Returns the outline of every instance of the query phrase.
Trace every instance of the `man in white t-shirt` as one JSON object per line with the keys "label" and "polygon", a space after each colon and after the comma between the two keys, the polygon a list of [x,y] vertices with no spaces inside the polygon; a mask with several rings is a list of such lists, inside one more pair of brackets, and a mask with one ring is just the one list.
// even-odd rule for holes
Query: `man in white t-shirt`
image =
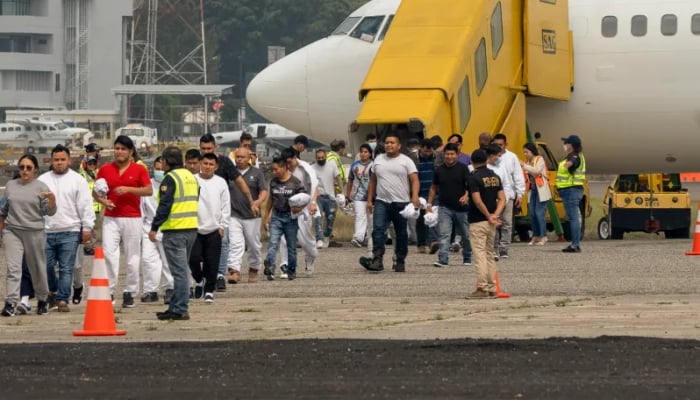
{"label": "man in white t-shirt", "polygon": [[[317,247],[328,247],[332,233],[337,209],[335,197],[335,187],[342,187],[341,175],[334,162],[327,163],[327,152],[322,149],[316,150],[316,162],[311,165],[319,180],[319,194],[317,202],[322,218],[315,218],[315,230],[317,243]],[[325,221],[325,230],[322,228]]]}
{"label": "man in white t-shirt", "polygon": [[360,264],[370,272],[380,272],[384,270],[383,259],[389,223],[393,223],[396,233],[395,254],[395,263],[393,267],[395,272],[405,272],[405,261],[408,251],[407,221],[400,213],[410,202],[416,211],[419,209],[419,180],[416,165],[411,159],[400,152],[401,146],[399,136],[395,133],[390,133],[385,138],[385,153],[375,157],[368,193],[367,212],[373,214],[373,257],[360,257]]}
{"label": "man in white t-shirt", "polygon": [[506,198],[506,204],[501,217],[501,225],[497,229],[495,244],[496,248],[494,253],[496,257],[505,259],[509,257],[508,250],[511,244],[512,232],[512,222],[513,210],[521,206],[522,197],[525,192],[525,182],[523,173],[518,156],[507,149],[507,140],[505,134],[499,133],[494,136],[492,143],[500,148],[501,156],[497,166],[497,173],[501,179],[503,188]]}

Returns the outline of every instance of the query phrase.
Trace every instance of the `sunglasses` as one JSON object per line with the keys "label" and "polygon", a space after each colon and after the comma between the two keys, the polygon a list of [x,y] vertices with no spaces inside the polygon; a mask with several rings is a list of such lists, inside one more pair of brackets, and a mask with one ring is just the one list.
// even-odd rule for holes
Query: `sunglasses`
{"label": "sunglasses", "polygon": [[30,165],[20,165],[18,168],[23,171],[30,171],[34,169],[34,167]]}

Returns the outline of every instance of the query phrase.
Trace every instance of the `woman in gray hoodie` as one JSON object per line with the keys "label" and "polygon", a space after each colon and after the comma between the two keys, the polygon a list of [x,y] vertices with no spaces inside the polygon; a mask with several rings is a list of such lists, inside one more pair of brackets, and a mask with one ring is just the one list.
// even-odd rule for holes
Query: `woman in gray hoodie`
{"label": "woman in gray hoodie", "polygon": [[38,162],[35,156],[26,153],[18,160],[19,178],[7,182],[4,198],[5,202],[0,211],[0,231],[5,250],[7,268],[5,305],[0,314],[4,316],[14,316],[16,307],[19,300],[22,271],[22,256],[26,256],[27,265],[32,278],[32,282],[38,301],[37,314],[42,315],[48,313],[47,304],[48,288],[46,263],[44,250],[45,244],[44,216],[56,214],[55,197],[46,184],[36,179],[38,174]]}

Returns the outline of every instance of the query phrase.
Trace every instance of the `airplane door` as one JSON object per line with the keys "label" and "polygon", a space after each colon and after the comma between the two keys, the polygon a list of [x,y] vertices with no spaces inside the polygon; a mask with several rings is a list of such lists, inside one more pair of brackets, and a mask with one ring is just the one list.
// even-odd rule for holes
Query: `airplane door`
{"label": "airplane door", "polygon": [[525,72],[523,76],[524,83],[530,94],[563,100],[569,100],[573,83],[573,37],[569,29],[569,19],[568,0],[526,0],[524,19],[524,42]]}

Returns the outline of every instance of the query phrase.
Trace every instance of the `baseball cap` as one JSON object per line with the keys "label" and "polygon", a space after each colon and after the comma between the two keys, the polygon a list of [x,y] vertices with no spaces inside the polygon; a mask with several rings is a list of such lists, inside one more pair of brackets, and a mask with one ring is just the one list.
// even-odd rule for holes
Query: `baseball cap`
{"label": "baseball cap", "polygon": [[90,143],[84,146],[86,152],[95,152],[99,150],[96,143]]}
{"label": "baseball cap", "polygon": [[92,156],[90,156],[86,158],[86,163],[97,163],[97,158]]}
{"label": "baseball cap", "polygon": [[567,137],[562,137],[561,140],[565,143],[563,144],[579,145],[580,147],[581,143],[581,140],[579,136],[575,135],[571,135]]}

